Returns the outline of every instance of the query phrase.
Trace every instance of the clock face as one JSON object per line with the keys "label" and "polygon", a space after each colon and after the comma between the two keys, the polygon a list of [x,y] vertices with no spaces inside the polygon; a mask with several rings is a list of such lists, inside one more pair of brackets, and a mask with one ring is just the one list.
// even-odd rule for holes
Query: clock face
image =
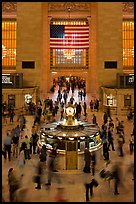
{"label": "clock face", "polygon": [[66,114],[72,116],[74,115],[75,111],[73,107],[67,107],[66,110]]}

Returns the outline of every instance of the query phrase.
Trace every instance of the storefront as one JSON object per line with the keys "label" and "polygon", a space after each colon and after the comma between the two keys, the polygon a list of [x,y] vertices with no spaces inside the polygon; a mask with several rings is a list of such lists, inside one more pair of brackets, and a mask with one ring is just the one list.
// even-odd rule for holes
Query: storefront
{"label": "storefront", "polygon": [[2,89],[2,102],[5,102],[6,101],[8,105],[10,104],[14,106],[15,109],[19,109],[24,108],[28,101],[31,101],[35,103],[36,105],[37,93],[37,88],[33,87],[35,88],[30,88],[14,89],[5,89],[7,88]]}
{"label": "storefront", "polygon": [[128,88],[123,89],[117,88],[111,89],[113,88],[107,88],[103,87],[101,88],[103,97],[102,102],[102,107],[103,111],[106,111],[108,106],[109,108],[110,106],[110,110],[111,114],[118,115],[127,115],[128,111],[129,113],[130,108],[134,109],[134,89]]}

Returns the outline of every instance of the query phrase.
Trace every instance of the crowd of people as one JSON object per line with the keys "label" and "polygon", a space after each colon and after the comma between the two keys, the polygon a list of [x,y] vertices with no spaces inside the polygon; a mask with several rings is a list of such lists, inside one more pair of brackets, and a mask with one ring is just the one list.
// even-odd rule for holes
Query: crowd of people
{"label": "crowd of people", "polygon": [[[51,186],[52,180],[52,173],[58,172],[56,164],[57,156],[57,146],[53,144],[52,149],[48,150],[44,144],[40,149],[38,145],[39,133],[38,132],[42,123],[46,122],[46,123],[54,121],[60,116],[60,120],[64,119],[65,115],[64,110],[69,101],[71,104],[75,105],[76,111],[75,119],[80,120],[84,120],[88,122],[88,115],[92,116],[90,123],[94,124],[98,124],[97,115],[98,110],[99,111],[99,99],[91,100],[87,106],[84,94],[82,102],[81,95],[81,89],[79,89],[80,94],[78,96],[80,100],[77,103],[74,99],[74,88],[68,102],[68,94],[67,89],[61,89],[61,87],[58,91],[57,96],[55,101],[48,97],[42,102],[39,100],[35,107],[32,111],[34,117],[30,135],[25,134],[23,137],[23,132],[27,125],[27,118],[23,112],[18,115],[16,121],[10,119],[9,123],[16,124],[11,130],[7,130],[3,140],[3,147],[2,152],[4,160],[7,161],[7,160],[11,162],[13,158],[17,160],[18,167],[20,170],[20,177],[17,179],[14,173],[15,169],[10,168],[8,173],[9,185],[9,200],[12,202],[17,200],[16,195],[16,191],[21,188],[21,182],[23,179],[24,170],[26,162],[26,160],[30,160],[34,155],[38,155],[38,163],[36,167],[36,173],[33,182],[36,183],[35,189],[41,189],[43,185],[41,179],[43,174],[46,168],[47,172],[48,178],[44,185],[47,187]],[[123,146],[125,142],[124,120],[119,120],[118,116],[114,122],[109,111],[103,112],[103,118],[102,125],[100,128],[100,133],[103,145],[102,153],[104,162],[106,161],[107,166],[111,161],[110,157],[111,151],[117,151],[119,157],[124,157],[124,153]],[[97,158],[95,152],[91,152],[86,148],[84,153],[84,157],[85,165],[83,171],[84,173],[88,173],[95,177],[95,173],[96,175],[95,167],[97,164]],[[114,171],[112,171],[112,178],[115,184],[114,187],[114,194],[117,195],[119,194],[118,185],[119,187],[119,174],[120,170],[115,165]],[[91,189],[91,194],[93,194],[92,186],[98,186],[97,181],[91,180],[89,185],[85,184],[86,190],[86,201],[90,200],[89,199],[89,194],[88,193],[90,187]],[[134,148],[134,127],[130,135],[129,143],[128,145],[130,154],[133,154]],[[10,108],[13,110],[7,110],[11,113],[13,111],[15,116],[14,108]],[[3,108],[3,118],[4,116],[4,112],[6,112],[7,108]],[[60,179],[57,175],[58,183],[62,183]],[[118,144],[115,149],[115,139]],[[19,179],[20,183],[17,183]]]}

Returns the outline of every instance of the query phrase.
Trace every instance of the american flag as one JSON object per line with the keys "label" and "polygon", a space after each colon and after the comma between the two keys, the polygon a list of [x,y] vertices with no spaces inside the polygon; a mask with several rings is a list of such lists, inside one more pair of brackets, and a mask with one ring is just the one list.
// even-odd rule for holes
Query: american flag
{"label": "american flag", "polygon": [[89,48],[89,26],[87,25],[50,25],[50,48],[57,49],[84,49]]}

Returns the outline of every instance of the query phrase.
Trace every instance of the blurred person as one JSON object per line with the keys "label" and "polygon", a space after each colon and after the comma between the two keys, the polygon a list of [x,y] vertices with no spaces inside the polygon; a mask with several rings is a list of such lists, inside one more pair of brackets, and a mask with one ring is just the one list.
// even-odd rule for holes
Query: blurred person
{"label": "blurred person", "polygon": [[93,112],[94,104],[92,100],[90,102],[90,108],[91,112]]}
{"label": "blurred person", "polygon": [[115,126],[116,130],[116,134],[120,133],[119,132],[120,121],[119,121],[118,117],[116,117]]}
{"label": "blurred person", "polygon": [[133,118],[133,112],[131,108],[130,108],[129,112],[127,116],[128,121],[129,120],[132,120]]}
{"label": "blurred person", "polygon": [[108,121],[108,116],[107,112],[104,112],[103,119],[104,124],[106,124]]}
{"label": "blurred person", "polygon": [[84,100],[85,101],[86,94],[86,90],[84,86],[83,90],[83,94]]}
{"label": "blurred person", "polygon": [[50,157],[48,160],[47,166],[48,174],[48,180],[46,184],[44,185],[48,186],[51,185],[51,179],[53,175],[53,171],[54,167],[53,161]]}
{"label": "blurred person", "polygon": [[93,177],[95,174],[95,170],[96,160],[96,156],[95,152],[91,152],[90,155],[90,163],[92,174]]}
{"label": "blurred person", "polygon": [[[51,185],[51,180],[54,175],[54,172],[59,172],[56,170],[56,166],[55,161],[57,154],[56,147],[55,145],[49,155],[47,164],[48,176],[48,180],[46,184],[44,185],[49,186]],[[58,182],[59,184],[61,182],[59,177],[58,174],[56,178]]]}
{"label": "blurred person", "polygon": [[121,179],[121,173],[122,175],[121,168],[121,163],[117,162],[119,163],[115,163],[112,168],[112,174],[114,182],[114,195],[119,195],[118,187],[120,183]]}
{"label": "blurred person", "polygon": [[53,147],[50,152],[49,156],[52,161],[51,160],[53,167],[53,171],[56,172],[57,172],[56,167],[56,158],[58,153],[57,152],[57,144],[54,144]]}
{"label": "blurred person", "polygon": [[12,143],[13,149],[12,147],[13,154],[13,158],[15,155],[17,159],[18,156],[19,146],[19,137],[15,136],[17,135],[15,133],[12,139]]}
{"label": "blurred person", "polygon": [[79,102],[76,107],[76,112],[78,121],[80,119],[82,110],[81,103]]}
{"label": "blurred person", "polygon": [[24,146],[23,148],[24,152],[25,159],[31,159],[30,154],[30,140],[26,134],[25,137],[25,138],[22,142]]}
{"label": "blurred person", "polygon": [[16,195],[14,201],[15,202],[28,202],[29,197],[28,196],[28,188],[22,187],[16,190]]}
{"label": "blurred person", "polygon": [[95,103],[97,103],[95,105],[97,113],[99,110],[99,100],[97,98]]}
{"label": "blurred person", "polygon": [[33,154],[36,154],[36,149],[39,136],[38,135],[34,126],[32,126],[32,131],[31,129],[32,135],[32,139],[31,143],[33,151]]}
{"label": "blurred person", "polygon": [[119,134],[121,131],[124,135],[124,122],[123,119],[120,123],[119,128]]}
{"label": "blurred person", "polygon": [[84,153],[84,157],[85,165],[83,169],[84,172],[86,173],[90,173],[90,153],[88,148],[85,148]]}
{"label": "blurred person", "polygon": [[8,131],[4,139],[3,146],[4,144],[5,153],[5,157],[3,158],[7,159],[7,152],[8,154],[8,159],[10,162],[11,158],[11,151],[12,139],[9,134],[9,133]]}
{"label": "blurred person", "polygon": [[54,199],[55,202],[66,202],[69,201],[65,198],[64,193],[64,188],[58,187],[57,190],[57,192]]}
{"label": "blurred person", "polygon": [[87,106],[85,100],[83,106],[84,112],[84,116],[86,116],[87,112],[86,114]]}
{"label": "blurred person", "polygon": [[34,183],[35,183],[38,185],[34,188],[37,189],[41,189],[41,178],[43,174],[43,166],[41,161],[39,161],[37,166],[36,167],[36,176],[34,176]]}
{"label": "blurred person", "polygon": [[132,179],[134,182],[134,161],[132,161],[129,166],[128,169],[128,170],[132,175]]}
{"label": "blurred person", "polygon": [[88,115],[87,112],[83,119],[83,121],[88,122]]}
{"label": "blurred person", "polygon": [[21,151],[18,158],[17,165],[19,169],[21,175],[24,175],[24,168],[26,163],[23,151]]}
{"label": "blurred person", "polygon": [[13,123],[14,122],[14,118],[15,114],[14,110],[12,109],[9,114],[10,119],[10,123]]}
{"label": "blurred person", "polygon": [[100,134],[100,136],[103,141],[107,140],[107,125],[104,123],[103,122]]}
{"label": "blurred person", "polygon": [[86,193],[86,201],[88,202],[90,200],[89,197],[89,189],[90,191],[90,196],[91,198],[94,194],[93,191],[93,187],[97,187],[99,185],[96,179],[93,178],[90,183],[85,183]]}
{"label": "blurred person", "polygon": [[117,140],[118,142],[118,152],[119,156],[123,157],[124,156],[123,149],[123,145],[125,142],[125,141],[124,137],[123,132],[120,132]]}
{"label": "blurred person", "polygon": [[112,119],[110,119],[109,122],[109,126],[113,131],[114,127],[114,124]]}
{"label": "blurred person", "polygon": [[114,140],[112,130],[109,126],[108,131],[108,144],[109,142],[108,147],[109,152],[110,150],[110,144],[112,147],[112,151],[115,151],[113,140]]}
{"label": "blurred person", "polygon": [[92,124],[97,124],[97,120],[95,114],[93,114],[92,120]]}
{"label": "blurred person", "polygon": [[103,154],[104,160],[109,161],[109,152],[108,143],[106,139],[103,141]]}
{"label": "blurred person", "polygon": [[17,174],[16,170],[15,170],[12,168],[11,167],[8,171],[8,179],[9,193],[9,198],[10,202],[14,202],[16,195],[15,194],[18,188],[19,189],[21,186],[21,178],[17,176]]}
{"label": "blurred person", "polygon": [[47,152],[46,145],[44,143],[41,149],[39,157],[41,162],[46,162]]}
{"label": "blurred person", "polygon": [[13,127],[10,132],[10,136],[12,139],[15,134],[15,128]]}
{"label": "blurred person", "polygon": [[130,154],[132,154],[134,150],[134,136],[132,132],[130,139],[129,140],[129,146]]}

